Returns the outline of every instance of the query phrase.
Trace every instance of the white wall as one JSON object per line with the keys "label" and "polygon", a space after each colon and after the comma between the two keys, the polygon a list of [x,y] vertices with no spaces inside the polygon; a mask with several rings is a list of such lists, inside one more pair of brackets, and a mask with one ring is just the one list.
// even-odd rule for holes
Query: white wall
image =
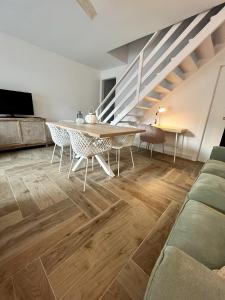
{"label": "white wall", "polygon": [[92,106],[96,109],[99,98],[99,88],[100,72],[87,66],[80,64],[49,51],[39,48],[21,40],[5,34],[0,33],[0,89],[7,89],[32,92],[33,96],[35,116],[45,117],[50,120],[67,119],[74,119],[77,111],[82,110],[85,114]]}
{"label": "white wall", "polygon": [[144,47],[146,45],[150,38],[150,36],[146,36],[146,37],[141,38],[129,44],[128,51],[128,63],[130,63],[134,60]]}

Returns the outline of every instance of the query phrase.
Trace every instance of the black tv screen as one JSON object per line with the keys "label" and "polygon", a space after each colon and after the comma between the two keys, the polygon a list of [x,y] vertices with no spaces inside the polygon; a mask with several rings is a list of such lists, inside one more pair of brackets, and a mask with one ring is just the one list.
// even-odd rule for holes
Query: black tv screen
{"label": "black tv screen", "polygon": [[17,115],[32,115],[34,114],[33,107],[32,94],[30,93],[16,91],[6,90],[0,89],[0,114],[5,115],[12,115],[10,116]]}

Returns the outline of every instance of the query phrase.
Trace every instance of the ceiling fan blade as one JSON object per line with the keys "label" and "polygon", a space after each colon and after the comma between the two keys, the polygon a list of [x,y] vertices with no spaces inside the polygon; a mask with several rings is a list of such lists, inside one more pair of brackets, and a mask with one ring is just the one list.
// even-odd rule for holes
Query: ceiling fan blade
{"label": "ceiling fan blade", "polygon": [[77,1],[81,7],[90,18],[93,19],[97,16],[97,13],[93,5],[90,1],[91,0],[77,0]]}

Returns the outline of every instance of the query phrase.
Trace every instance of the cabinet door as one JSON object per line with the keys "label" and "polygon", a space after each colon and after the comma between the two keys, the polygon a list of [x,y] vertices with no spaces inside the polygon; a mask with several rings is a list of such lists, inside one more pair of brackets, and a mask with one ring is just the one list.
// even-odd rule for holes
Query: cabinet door
{"label": "cabinet door", "polygon": [[20,123],[22,135],[23,144],[39,144],[46,143],[45,127],[45,123],[42,121],[21,121]]}
{"label": "cabinet door", "polygon": [[0,121],[0,146],[14,145],[21,144],[22,140],[21,138],[20,125],[18,121]]}

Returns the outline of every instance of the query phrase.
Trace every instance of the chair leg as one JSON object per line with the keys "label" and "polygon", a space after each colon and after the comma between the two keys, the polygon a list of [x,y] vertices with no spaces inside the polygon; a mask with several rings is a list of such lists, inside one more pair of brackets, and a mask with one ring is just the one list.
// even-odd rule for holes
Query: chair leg
{"label": "chair leg", "polygon": [[92,156],[92,171],[94,171],[94,156]]}
{"label": "chair leg", "polygon": [[[110,154],[108,150],[108,166],[110,172]],[[109,171],[109,178],[111,178],[110,173]]]}
{"label": "chair leg", "polygon": [[130,147],[130,151],[131,157],[133,167],[134,169],[134,161],[133,156],[132,147]]}
{"label": "chair leg", "polygon": [[141,147],[142,141],[140,140],[138,148],[138,152],[139,152]]}
{"label": "chair leg", "polygon": [[62,162],[63,152],[64,150],[62,146],[61,148],[61,152],[60,161],[59,168],[59,172],[61,172],[61,166]]}
{"label": "chair leg", "polygon": [[118,154],[117,156],[118,152],[117,154],[117,148],[116,150],[116,163],[118,160]]}
{"label": "chair leg", "polygon": [[86,164],[86,168],[85,172],[84,185],[83,190],[85,193],[86,187],[87,173],[88,169],[88,163],[89,161],[87,157],[86,161],[87,159]]}
{"label": "chair leg", "polygon": [[120,149],[118,149],[118,177],[120,174]]}
{"label": "chair leg", "polygon": [[70,144],[70,161],[72,158],[72,148]]}
{"label": "chair leg", "polygon": [[56,146],[56,145],[55,143],[54,147],[51,160],[51,165],[53,162],[54,157]]}
{"label": "chair leg", "polygon": [[152,160],[152,156],[154,145],[155,144],[151,144],[151,158]]}
{"label": "chair leg", "polygon": [[164,143],[162,144],[163,154],[165,154],[165,150]]}
{"label": "chair leg", "polygon": [[72,166],[74,161],[75,155],[73,154],[72,160],[70,166],[68,176],[68,180],[70,178],[70,174],[72,169]]}

